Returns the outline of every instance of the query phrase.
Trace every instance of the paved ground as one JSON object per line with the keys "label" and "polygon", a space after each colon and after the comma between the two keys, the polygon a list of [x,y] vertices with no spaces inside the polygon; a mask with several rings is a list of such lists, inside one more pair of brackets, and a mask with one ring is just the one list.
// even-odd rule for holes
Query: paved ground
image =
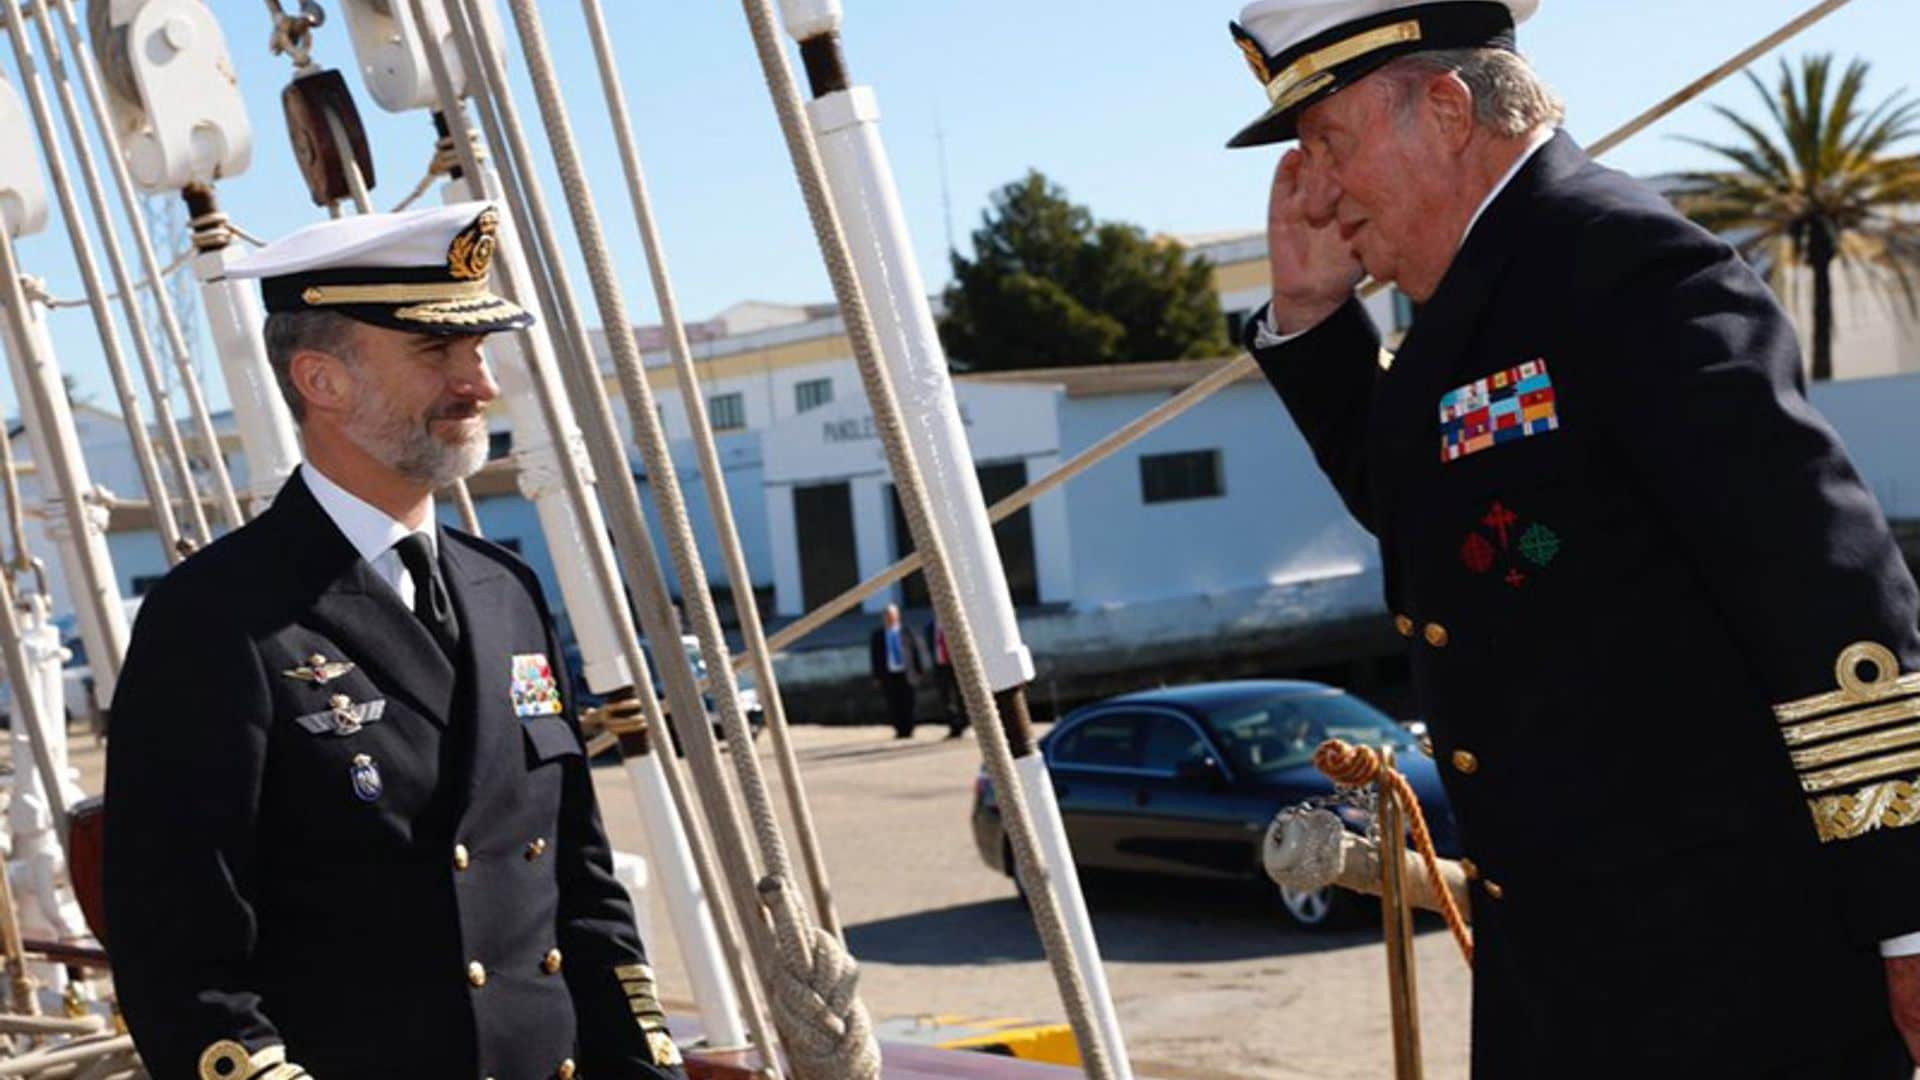
{"label": "paved ground", "polygon": [[[925,728],[914,743],[894,743],[885,728],[796,728],[804,773],[850,944],[863,965],[862,995],[877,1018],[946,1012],[1056,1019],[1064,1015],[1032,924],[1008,880],[980,864],[966,823],[979,755],[973,740],[942,742],[943,729]],[[1376,931],[1312,935],[1293,930],[1264,891],[1090,882],[1089,901],[1131,1053],[1142,1076],[1372,1080],[1392,1074],[1382,953]],[[1427,1076],[1432,1080],[1465,1078],[1468,974],[1442,926],[1425,923],[1417,945]],[[615,768],[597,772],[604,811],[618,846],[644,854],[644,841],[625,774]],[[684,995],[686,983],[669,941],[656,948],[668,996]],[[655,927],[670,925],[656,900]]]}

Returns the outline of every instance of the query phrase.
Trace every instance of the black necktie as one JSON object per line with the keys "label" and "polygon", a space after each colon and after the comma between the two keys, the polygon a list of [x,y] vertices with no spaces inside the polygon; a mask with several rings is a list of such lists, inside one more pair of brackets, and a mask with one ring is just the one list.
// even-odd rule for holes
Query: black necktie
{"label": "black necktie", "polygon": [[429,630],[451,660],[460,639],[460,630],[449,594],[436,562],[432,557],[427,537],[415,531],[393,546],[415,584],[413,606],[414,613]]}

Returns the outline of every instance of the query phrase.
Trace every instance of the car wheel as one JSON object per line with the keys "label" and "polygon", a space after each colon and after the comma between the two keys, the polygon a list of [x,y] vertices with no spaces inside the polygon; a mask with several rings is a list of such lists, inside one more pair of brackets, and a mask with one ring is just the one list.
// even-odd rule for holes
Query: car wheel
{"label": "car wheel", "polygon": [[1330,886],[1322,889],[1302,891],[1281,887],[1279,891],[1282,908],[1293,923],[1302,929],[1312,932],[1341,928],[1355,924],[1360,915],[1362,904],[1360,898],[1346,890]]}

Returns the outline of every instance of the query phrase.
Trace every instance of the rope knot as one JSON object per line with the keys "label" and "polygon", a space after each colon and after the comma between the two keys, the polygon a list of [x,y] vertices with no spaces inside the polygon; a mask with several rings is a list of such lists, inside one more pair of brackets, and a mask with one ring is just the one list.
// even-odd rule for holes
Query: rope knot
{"label": "rope knot", "polygon": [[833,935],[809,924],[783,876],[770,873],[758,883],[757,890],[772,919],[778,956],[771,1001],[774,1022],[787,1048],[795,1076],[805,1080],[879,1080],[880,1053],[868,1013],[857,995],[858,964]]}
{"label": "rope knot", "polygon": [[1379,779],[1382,769],[1382,762],[1379,753],[1373,747],[1351,744],[1339,739],[1328,739],[1315,749],[1312,760],[1316,768],[1340,787],[1359,787]]}
{"label": "rope knot", "polygon": [[[1399,770],[1385,767],[1380,753],[1372,747],[1351,744],[1339,739],[1329,739],[1316,748],[1312,760],[1317,769],[1341,787],[1352,788],[1378,783],[1381,798],[1396,801],[1404,813],[1413,842],[1450,930],[1468,964],[1472,966],[1473,948],[1463,917],[1444,883],[1430,831],[1417,795]],[[1381,859],[1398,859],[1405,840],[1402,836],[1381,836]]]}

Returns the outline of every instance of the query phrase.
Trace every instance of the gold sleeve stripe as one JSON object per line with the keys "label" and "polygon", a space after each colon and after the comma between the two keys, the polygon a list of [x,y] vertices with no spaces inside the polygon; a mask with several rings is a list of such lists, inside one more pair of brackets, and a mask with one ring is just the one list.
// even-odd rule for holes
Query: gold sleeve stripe
{"label": "gold sleeve stripe", "polygon": [[630,997],[654,994],[655,984],[650,981],[628,981],[622,983],[623,992]]}
{"label": "gold sleeve stripe", "polygon": [[1796,769],[1803,772],[1828,766],[1855,758],[1880,754],[1920,744],[1920,724],[1908,724],[1796,751],[1791,754]]}
{"label": "gold sleeve stripe", "polygon": [[253,1080],[297,1080],[310,1076],[305,1070],[297,1065],[289,1063],[275,1065],[263,1073],[256,1073]]}
{"label": "gold sleeve stripe", "polygon": [[1906,827],[1920,821],[1920,775],[1868,785],[1848,794],[1828,796],[1810,801],[1817,832],[1822,842],[1852,839],[1876,830]]}
{"label": "gold sleeve stripe", "polygon": [[614,970],[617,978],[621,980],[643,980],[652,981],[654,977],[653,969],[649,965],[643,964],[617,965]]}
{"label": "gold sleeve stripe", "polygon": [[1789,746],[1803,746],[1807,744],[1875,728],[1904,719],[1920,718],[1920,697],[1907,700],[1872,706],[1787,726],[1782,729],[1782,737]]}
{"label": "gold sleeve stripe", "polygon": [[1809,794],[1822,793],[1868,781],[1920,770],[1920,750],[1912,750],[1835,767],[1827,770],[1801,774],[1802,789]]}

